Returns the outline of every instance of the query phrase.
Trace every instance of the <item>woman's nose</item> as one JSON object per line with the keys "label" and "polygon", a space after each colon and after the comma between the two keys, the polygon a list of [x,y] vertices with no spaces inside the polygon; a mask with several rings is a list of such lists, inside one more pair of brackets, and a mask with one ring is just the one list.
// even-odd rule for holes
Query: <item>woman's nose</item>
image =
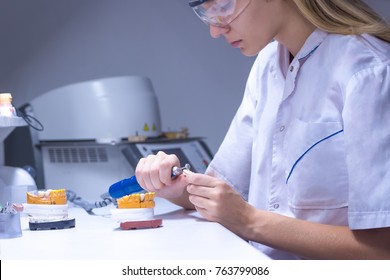
{"label": "woman's nose", "polygon": [[210,33],[211,37],[216,38],[217,38],[228,31],[229,29],[229,27],[228,26],[224,27],[210,25]]}

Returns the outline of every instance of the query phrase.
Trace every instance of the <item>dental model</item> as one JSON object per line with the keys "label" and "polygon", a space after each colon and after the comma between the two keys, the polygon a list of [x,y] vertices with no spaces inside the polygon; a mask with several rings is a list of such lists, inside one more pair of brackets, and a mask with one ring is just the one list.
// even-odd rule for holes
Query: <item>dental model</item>
{"label": "dental model", "polygon": [[55,190],[49,189],[44,191],[40,190],[39,191],[27,192],[27,204],[23,204],[23,211],[29,216],[29,226],[30,230],[47,229],[62,229],[75,227],[75,219],[68,218],[68,207],[66,193],[66,189],[61,189]]}
{"label": "dental model", "polygon": [[[143,189],[139,184],[135,176],[117,182],[110,186],[109,191],[110,196],[117,199],[118,207],[117,209],[111,209],[112,217],[120,223],[120,228],[123,229],[151,228],[155,228],[161,226],[163,220],[154,218],[154,210],[155,204],[154,200],[155,192],[149,192],[145,193]],[[182,167],[173,166],[171,174],[171,178],[174,179],[190,169],[190,164],[187,163]]]}
{"label": "dental model", "polygon": [[146,193],[138,193],[124,196],[118,199],[117,198],[118,208],[116,209],[111,209],[112,216],[116,221],[120,223],[120,228],[126,230],[130,229],[149,228],[156,228],[162,225],[162,219],[155,219],[154,214],[154,210],[155,204],[154,199],[155,195],[154,192],[148,192]]}
{"label": "dental model", "polygon": [[65,205],[67,202],[66,193],[65,189],[61,189],[55,190],[47,189],[49,190],[43,191],[27,192],[27,203],[29,204],[60,205]]}

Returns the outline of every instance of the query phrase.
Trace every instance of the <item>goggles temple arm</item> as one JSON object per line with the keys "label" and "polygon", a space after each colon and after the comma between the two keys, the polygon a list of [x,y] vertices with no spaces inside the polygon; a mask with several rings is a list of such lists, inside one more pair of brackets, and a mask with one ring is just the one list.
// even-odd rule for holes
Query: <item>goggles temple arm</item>
{"label": "goggles temple arm", "polygon": [[189,4],[190,7],[193,8],[197,6],[201,5],[206,2],[211,1],[209,0],[193,0],[195,1],[190,1]]}

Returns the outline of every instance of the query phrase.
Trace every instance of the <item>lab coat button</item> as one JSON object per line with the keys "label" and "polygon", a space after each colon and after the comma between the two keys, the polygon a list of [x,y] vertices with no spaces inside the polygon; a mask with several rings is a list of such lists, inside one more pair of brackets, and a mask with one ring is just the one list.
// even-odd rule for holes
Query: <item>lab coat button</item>
{"label": "lab coat button", "polygon": [[285,126],[281,126],[280,128],[280,132],[283,132],[285,130]]}
{"label": "lab coat button", "polygon": [[274,209],[278,209],[279,208],[279,204],[275,204],[273,205]]}
{"label": "lab coat button", "polygon": [[290,72],[293,72],[294,70],[294,66],[291,66],[290,68]]}

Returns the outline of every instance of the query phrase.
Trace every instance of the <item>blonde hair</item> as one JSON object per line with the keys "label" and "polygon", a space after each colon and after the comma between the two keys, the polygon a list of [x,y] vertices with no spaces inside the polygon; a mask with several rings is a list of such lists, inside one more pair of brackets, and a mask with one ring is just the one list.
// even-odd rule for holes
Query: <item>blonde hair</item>
{"label": "blonde hair", "polygon": [[367,33],[390,43],[390,26],[383,17],[382,17],[361,0],[293,0],[302,14],[313,24],[319,28],[327,32],[347,35],[350,34],[362,34]]}

